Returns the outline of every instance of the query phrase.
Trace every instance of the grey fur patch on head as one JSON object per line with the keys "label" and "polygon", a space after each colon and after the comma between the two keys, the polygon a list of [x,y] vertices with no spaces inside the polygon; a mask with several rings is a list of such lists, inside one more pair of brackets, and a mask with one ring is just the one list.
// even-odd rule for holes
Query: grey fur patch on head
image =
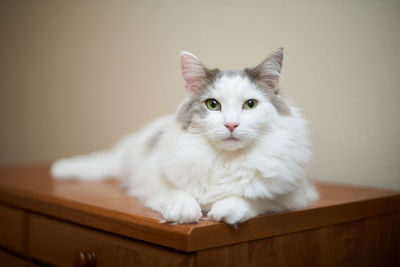
{"label": "grey fur patch on head", "polygon": [[194,117],[197,116],[204,118],[207,112],[206,108],[203,102],[201,102],[199,98],[191,99],[193,98],[187,98],[180,106],[177,113],[177,119],[182,125],[183,129],[187,129],[188,128],[192,125]]}
{"label": "grey fur patch on head", "polygon": [[247,76],[265,95],[271,102],[275,107],[280,115],[284,116],[288,116],[292,114],[289,107],[282,96],[279,87],[272,89],[268,86],[268,84],[260,79],[256,70],[256,68],[247,68],[243,71]]}
{"label": "grey fur patch on head", "polygon": [[208,69],[206,70],[207,76],[208,85],[212,84],[213,83],[219,78],[222,76],[222,72],[217,68],[213,69],[210,69],[212,70]]}
{"label": "grey fur patch on head", "polygon": [[216,68],[214,69],[208,69],[204,67],[206,74],[206,78],[199,82],[196,89],[193,93],[194,98],[198,97],[204,93],[206,89],[210,87],[214,82],[220,78],[223,74],[220,70]]}
{"label": "grey fur patch on head", "polygon": [[237,76],[244,77],[246,76],[246,74],[244,70],[224,70],[223,69],[221,77],[222,76],[233,77]]}
{"label": "grey fur patch on head", "polygon": [[200,85],[197,89],[195,93],[186,99],[180,106],[177,112],[177,119],[182,125],[183,129],[189,128],[193,121],[194,116],[198,116],[202,118],[207,114],[207,110],[204,104],[200,99],[200,96],[217,80],[222,76],[222,72],[218,69],[206,69],[207,78],[202,81]]}

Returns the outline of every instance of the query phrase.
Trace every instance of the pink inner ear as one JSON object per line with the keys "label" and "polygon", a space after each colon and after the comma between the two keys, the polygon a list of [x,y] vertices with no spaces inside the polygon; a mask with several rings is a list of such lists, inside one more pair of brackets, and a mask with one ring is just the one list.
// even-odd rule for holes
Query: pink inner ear
{"label": "pink inner ear", "polygon": [[268,86],[272,89],[276,89],[277,85],[278,87],[279,80],[279,76],[269,76],[267,80],[266,79]]}
{"label": "pink inner ear", "polygon": [[181,55],[181,64],[182,74],[186,84],[186,89],[190,90],[191,91],[195,91],[200,81],[206,78],[206,73],[205,69],[201,63],[192,55],[188,53],[185,53]]}
{"label": "pink inner ear", "polygon": [[279,85],[279,81],[282,63],[283,57],[283,49],[281,48],[277,50],[274,53],[269,56],[258,66],[257,67],[259,77],[262,81],[266,82],[271,89],[276,90]]}

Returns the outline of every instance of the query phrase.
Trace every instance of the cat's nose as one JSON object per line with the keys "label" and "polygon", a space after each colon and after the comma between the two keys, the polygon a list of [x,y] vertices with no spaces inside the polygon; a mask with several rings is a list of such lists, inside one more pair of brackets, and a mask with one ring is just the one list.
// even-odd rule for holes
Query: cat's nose
{"label": "cat's nose", "polygon": [[239,126],[239,124],[237,123],[224,123],[224,126],[232,133],[235,129],[235,128]]}

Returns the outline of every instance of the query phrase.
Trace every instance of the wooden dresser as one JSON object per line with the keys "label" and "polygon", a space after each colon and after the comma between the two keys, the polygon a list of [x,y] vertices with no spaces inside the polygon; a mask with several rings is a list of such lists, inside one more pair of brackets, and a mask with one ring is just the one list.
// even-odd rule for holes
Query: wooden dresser
{"label": "wooden dresser", "polygon": [[126,196],[116,182],[111,180],[102,182],[55,181],[49,176],[49,166],[0,168],[0,266],[39,266],[44,265],[75,266],[400,266],[400,194],[397,192],[320,183],[316,184],[322,199],[308,208],[298,211],[258,216],[234,228],[225,224],[204,220],[197,224],[185,225],[160,224],[160,214],[144,208],[137,199]]}

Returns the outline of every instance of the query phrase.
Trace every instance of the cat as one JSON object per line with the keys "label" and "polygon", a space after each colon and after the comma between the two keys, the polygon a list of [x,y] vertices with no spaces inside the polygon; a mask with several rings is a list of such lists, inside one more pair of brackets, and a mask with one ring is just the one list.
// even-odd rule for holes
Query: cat
{"label": "cat", "polygon": [[298,108],[291,105],[283,96],[279,86],[279,81],[283,57],[283,48],[272,53],[256,67],[237,71],[224,71],[206,68],[195,55],[188,52],[181,52],[180,60],[187,96],[179,106],[175,114],[160,118],[138,132],[124,138],[112,149],[95,153],[58,160],[51,167],[52,176],[58,179],[76,178],[87,181],[98,180],[113,176],[119,179],[129,195],[139,198],[145,206],[161,213],[165,222],[184,224],[199,222],[204,213],[211,220],[236,225],[260,214],[303,208],[318,198],[318,194],[311,182],[306,179],[304,168],[311,155],[306,124]]}

